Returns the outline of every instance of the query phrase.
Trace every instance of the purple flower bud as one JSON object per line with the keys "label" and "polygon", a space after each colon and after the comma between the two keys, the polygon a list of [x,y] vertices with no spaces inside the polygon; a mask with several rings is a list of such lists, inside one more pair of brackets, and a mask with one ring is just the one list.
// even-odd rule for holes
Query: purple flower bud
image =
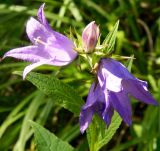
{"label": "purple flower bud", "polygon": [[91,53],[94,49],[97,43],[99,35],[99,28],[96,24],[95,21],[93,21],[87,25],[83,31],[82,36],[82,44],[83,48],[86,53]]}

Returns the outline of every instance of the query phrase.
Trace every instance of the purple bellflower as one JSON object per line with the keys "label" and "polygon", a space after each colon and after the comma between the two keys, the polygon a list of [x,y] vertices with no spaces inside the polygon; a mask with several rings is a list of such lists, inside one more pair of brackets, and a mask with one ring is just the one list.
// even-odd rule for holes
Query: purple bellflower
{"label": "purple bellflower", "polygon": [[31,17],[28,21],[26,25],[26,31],[29,38],[33,45],[14,49],[11,50],[6,53],[5,54],[3,58],[8,57],[12,57],[26,61],[32,62],[32,64],[28,66],[24,69],[23,76],[23,78],[32,70],[35,68],[44,64],[59,66],[63,66],[68,64],[72,62],[76,57],[78,52],[74,51],[74,47],[75,47],[72,41],[65,36],[57,32],[52,30],[50,26],[45,17],[43,9],[45,4],[43,4],[39,9],[37,14],[38,18],[38,21],[35,19]]}
{"label": "purple bellflower", "polygon": [[96,24],[95,21],[93,21],[87,25],[83,31],[82,36],[82,45],[85,52],[86,53],[91,53],[94,49],[97,43],[99,36],[100,32],[99,34],[99,28]]}
{"label": "purple bellflower", "polygon": [[140,80],[136,78],[128,71],[126,67],[119,62],[109,58],[105,59],[101,59],[99,65],[97,73],[98,80],[92,84],[92,85],[89,92],[86,103],[82,108],[80,115],[80,130],[82,134],[85,130],[86,130],[92,119],[93,114],[96,113],[103,119],[107,126],[109,126],[114,112],[114,110],[116,110],[124,121],[126,123],[129,125],[133,124],[132,123],[132,114],[129,96],[130,95],[139,100],[145,103],[155,105],[159,105],[149,92],[147,88],[147,82]]}

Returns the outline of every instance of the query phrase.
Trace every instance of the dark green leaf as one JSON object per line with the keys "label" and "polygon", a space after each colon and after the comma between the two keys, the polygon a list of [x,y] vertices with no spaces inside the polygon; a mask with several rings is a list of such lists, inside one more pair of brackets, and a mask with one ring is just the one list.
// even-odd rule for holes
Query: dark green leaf
{"label": "dark green leaf", "polygon": [[37,150],[40,151],[74,151],[75,149],[66,142],[65,142],[58,138],[52,133],[51,133],[47,130],[38,124],[32,121],[30,121],[32,127],[34,132],[36,144],[37,144]]}
{"label": "dark green leaf", "polygon": [[112,120],[112,121],[109,127],[107,128],[105,123],[102,120],[102,119],[97,116],[94,117],[92,123],[91,123],[87,132],[87,136],[90,148],[90,150],[95,151],[97,151],[106,144],[110,141],[116,131],[119,127],[121,123],[122,120],[121,119],[119,115],[115,112],[113,117]]}
{"label": "dark green leaf", "polygon": [[[35,85],[35,86],[46,94],[53,97],[54,101],[65,108],[69,110],[77,115],[79,115],[82,104],[83,106],[83,101],[82,99],[73,88],[66,84],[62,82],[58,79],[52,75],[46,75],[32,72],[30,73],[29,73],[26,79]],[[21,75],[21,72],[14,72],[17,74]]]}

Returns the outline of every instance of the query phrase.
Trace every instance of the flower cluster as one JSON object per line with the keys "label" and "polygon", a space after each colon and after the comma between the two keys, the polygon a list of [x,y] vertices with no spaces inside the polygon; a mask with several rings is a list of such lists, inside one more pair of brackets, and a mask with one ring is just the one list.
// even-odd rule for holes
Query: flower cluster
{"label": "flower cluster", "polygon": [[[103,119],[107,126],[109,126],[115,109],[125,122],[130,126],[132,122],[132,114],[129,96],[132,96],[142,102],[149,104],[156,105],[158,104],[149,92],[147,88],[147,83],[136,78],[128,71],[126,67],[119,62],[114,60],[110,58],[106,58],[105,59],[103,55],[98,58],[98,66],[96,69],[96,81],[92,84],[85,104],[82,108],[80,115],[80,130],[82,133],[86,130],[90,123],[94,114],[96,113]],[[4,54],[4,58],[8,57],[12,57],[26,61],[32,62],[33,63],[25,68],[23,74],[23,78],[32,70],[37,67],[41,65],[46,64],[57,66],[62,66],[66,65],[70,63],[76,58],[78,54],[75,50],[76,50],[74,43],[70,39],[63,35],[51,29],[45,17],[43,9],[44,9],[44,3],[39,9],[37,14],[38,20],[31,18],[28,21],[26,27],[26,31],[29,38],[33,45],[24,47],[13,49]],[[99,32],[99,28],[94,21],[86,26],[82,34],[82,48],[88,57],[90,53],[94,53],[100,33]]]}

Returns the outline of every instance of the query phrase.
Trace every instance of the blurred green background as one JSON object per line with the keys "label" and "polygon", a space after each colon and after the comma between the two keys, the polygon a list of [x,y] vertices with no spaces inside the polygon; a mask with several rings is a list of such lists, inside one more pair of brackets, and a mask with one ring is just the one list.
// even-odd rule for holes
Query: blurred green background
{"label": "blurred green background", "polygon": [[[25,0],[0,0],[0,56],[2,57],[5,52],[11,49],[22,46],[29,45],[30,43],[25,32],[25,25],[30,16],[36,17],[37,10],[42,3],[46,2],[45,11],[46,16],[54,30],[58,31],[64,34],[69,32],[70,27],[75,28],[80,35],[85,26],[94,19],[99,26],[100,24],[101,36],[103,40],[119,18],[120,22],[115,49],[115,54],[119,55],[128,56],[134,54],[135,58],[132,68],[132,73],[138,78],[148,81],[149,89],[157,100],[160,101],[160,1],[158,0],[101,0]],[[1,62],[0,67],[0,151],[22,151],[26,150],[31,151],[35,151],[35,146],[32,134],[33,133],[28,122],[29,119],[37,122],[44,126],[63,140],[67,141],[80,151],[88,151],[88,146],[86,136],[80,134],[79,129],[78,117],[75,117],[73,114],[57,105],[52,98],[45,96],[30,83],[16,75],[12,74],[12,71],[23,70],[27,63],[11,58],[7,58]],[[109,143],[100,150],[118,151],[122,150],[131,151],[160,151],[160,107],[149,106],[132,99],[133,125],[129,127],[122,123],[116,134]],[[88,77],[91,76],[88,71],[81,72],[74,67],[74,63],[66,69],[61,69],[50,66],[44,66],[39,68],[38,72],[42,72],[46,74],[55,74],[60,70],[59,78],[66,83],[77,89],[79,93],[85,100],[91,81]]]}

